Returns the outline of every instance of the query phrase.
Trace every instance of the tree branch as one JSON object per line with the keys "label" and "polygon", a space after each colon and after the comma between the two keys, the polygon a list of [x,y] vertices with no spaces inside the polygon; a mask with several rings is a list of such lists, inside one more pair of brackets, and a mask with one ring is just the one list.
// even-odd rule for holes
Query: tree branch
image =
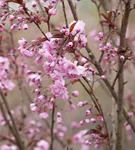
{"label": "tree branch", "polygon": [[[116,146],[116,150],[122,150],[123,128],[124,128],[123,123],[123,111],[124,95],[124,67],[123,62],[120,58],[119,56],[118,61],[118,70],[121,70],[119,71],[118,82],[118,101],[117,105],[118,107],[117,114],[118,112],[117,117],[117,129]],[[130,8],[131,0],[127,0],[129,1],[125,4],[125,10],[124,15],[122,19],[121,29],[120,40],[119,52],[121,52],[121,50],[125,49],[125,40],[126,34],[128,23],[130,11]]]}

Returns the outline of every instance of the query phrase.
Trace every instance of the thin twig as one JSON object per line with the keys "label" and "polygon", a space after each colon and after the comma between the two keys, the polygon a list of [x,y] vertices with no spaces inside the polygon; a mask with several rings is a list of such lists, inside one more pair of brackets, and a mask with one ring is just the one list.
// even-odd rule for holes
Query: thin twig
{"label": "thin twig", "polygon": [[71,11],[73,15],[74,20],[77,21],[78,21],[78,17],[73,3],[72,0],[67,0],[70,7]]}
{"label": "thin twig", "polygon": [[53,103],[52,115],[51,120],[52,118],[51,123],[51,137],[50,150],[53,150],[54,139],[54,135],[53,130],[54,132],[54,127],[55,119],[54,121],[55,113],[55,103]]}
{"label": "thin twig", "polygon": [[119,70],[118,71],[114,80],[112,84],[112,87],[113,89],[118,78],[122,68],[123,68],[124,63],[125,65],[126,60],[126,58],[122,63]]}
{"label": "thin twig", "polygon": [[62,5],[64,16],[65,21],[66,25],[67,29],[68,27],[68,23],[67,18],[65,5],[64,1],[62,1]]}

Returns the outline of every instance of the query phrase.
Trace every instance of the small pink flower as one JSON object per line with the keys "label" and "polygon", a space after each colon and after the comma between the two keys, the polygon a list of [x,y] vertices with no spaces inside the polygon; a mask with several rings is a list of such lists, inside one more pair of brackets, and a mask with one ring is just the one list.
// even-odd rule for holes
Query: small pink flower
{"label": "small pink flower", "polygon": [[87,123],[90,123],[90,119],[85,119],[86,124]]}
{"label": "small pink flower", "polygon": [[22,28],[23,30],[27,30],[28,29],[28,25],[26,24],[24,24]]}
{"label": "small pink flower", "polygon": [[53,83],[55,84],[50,85],[50,89],[52,94],[57,98],[61,98],[65,100],[67,100],[69,98],[67,89],[64,85],[65,83],[63,81],[57,80]]}
{"label": "small pink flower", "polygon": [[18,22],[22,22],[23,20],[23,18],[19,16],[18,19],[17,17]]}
{"label": "small pink flower", "polygon": [[30,58],[33,57],[33,52],[28,50],[24,48],[21,48],[20,51],[21,54],[25,56]]}
{"label": "small pink flower", "polygon": [[81,100],[78,104],[79,109],[80,108],[84,106],[84,104]]}
{"label": "small pink flower", "polygon": [[30,108],[32,112],[36,112],[38,110],[36,104],[35,103],[31,103],[30,106]]}
{"label": "small pink flower", "polygon": [[91,113],[90,109],[87,109],[85,112],[86,116],[90,115]]}
{"label": "small pink flower", "polygon": [[77,91],[73,91],[72,94],[74,97],[78,97],[79,96],[79,92]]}
{"label": "small pink flower", "polygon": [[13,24],[10,28],[10,30],[12,30],[16,29],[17,25],[15,24]]}
{"label": "small pink flower", "polygon": [[37,144],[37,147],[34,148],[34,150],[49,150],[49,143],[48,142],[44,140],[40,140]]}
{"label": "small pink flower", "polygon": [[27,42],[23,37],[22,40],[18,40],[19,46],[21,47],[25,47],[27,43]]}
{"label": "small pink flower", "polygon": [[125,56],[121,55],[120,57],[120,61],[121,59],[123,61],[125,58]]}
{"label": "small pink flower", "polygon": [[74,104],[72,102],[70,105],[70,109],[73,110],[76,108]]}
{"label": "small pink flower", "polygon": [[39,116],[41,119],[45,119],[49,117],[48,113],[44,112],[43,112],[39,114]]}
{"label": "small pink flower", "polygon": [[9,18],[10,21],[12,22],[15,18],[15,16],[14,15],[10,15]]}
{"label": "small pink flower", "polygon": [[104,79],[105,81],[106,77],[105,75],[101,75],[101,77],[100,77],[103,81]]}
{"label": "small pink flower", "polygon": [[96,119],[95,118],[91,118],[90,121],[90,122],[95,123],[96,123]]}
{"label": "small pink flower", "polygon": [[37,4],[34,0],[32,3],[32,7],[36,7],[37,5]]}
{"label": "small pink flower", "polygon": [[[84,22],[79,20],[80,21],[77,21],[71,33],[74,35],[78,33],[81,34],[79,33],[84,33],[85,29],[85,23]],[[75,21],[74,21],[70,23],[69,27],[69,29],[74,22],[75,24]]]}
{"label": "small pink flower", "polygon": [[54,8],[50,8],[52,9],[49,9],[48,14],[50,15],[54,15],[52,16],[56,15],[56,9]]}

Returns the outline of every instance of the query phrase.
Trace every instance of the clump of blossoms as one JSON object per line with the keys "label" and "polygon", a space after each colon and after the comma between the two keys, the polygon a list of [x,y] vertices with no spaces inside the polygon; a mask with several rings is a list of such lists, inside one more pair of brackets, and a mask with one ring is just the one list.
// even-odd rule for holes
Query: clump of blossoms
{"label": "clump of blossoms", "polygon": [[[135,118],[135,108],[133,92],[129,91],[127,95],[124,92],[124,87],[127,86],[127,81],[124,80],[124,73],[129,71],[133,74],[130,64],[134,65],[134,36],[131,37],[127,34],[129,15],[132,9],[131,0],[125,1],[120,1],[115,5],[115,9],[111,10],[106,10],[103,14],[101,7],[105,9],[109,6],[108,2],[102,3],[101,0],[91,0],[98,10],[100,27],[89,32],[88,37],[85,29],[90,27],[85,22],[79,18],[77,11],[80,0],[66,0],[54,0],[32,1],[28,2],[23,0],[0,0],[0,112],[0,126],[6,130],[6,134],[0,131],[0,149],[5,150],[53,150],[62,149],[71,150],[73,149],[88,150],[92,148],[96,149],[123,150],[123,130],[126,130],[127,140],[130,142],[133,138],[132,132],[135,132],[135,128],[134,124]],[[104,109],[102,96],[101,98],[96,91],[101,85],[109,95],[107,102],[112,99],[111,105],[112,109],[107,113]],[[39,31],[36,38],[31,37],[31,41],[24,36],[16,41],[14,35],[15,31],[29,33],[32,25]],[[20,105],[16,108],[13,108],[9,105],[10,91],[14,92],[18,94],[17,102]],[[59,24],[54,23],[53,19],[57,17],[62,10],[65,22]],[[81,85],[87,94],[87,100],[84,94],[81,98],[82,91],[77,88]],[[73,119],[69,116],[74,116],[77,112],[80,116]],[[69,24],[69,13],[74,17]],[[124,108],[124,101],[127,103],[128,111]],[[93,48],[88,44],[89,40],[93,42]],[[121,22],[121,28],[117,22],[117,17]],[[10,36],[6,37],[5,31]],[[12,6],[16,5],[16,9]],[[123,114],[125,118],[123,122]],[[116,86],[118,81],[118,88]],[[109,125],[111,121],[112,125]],[[28,7],[30,4],[31,8]],[[63,107],[65,105],[68,107]]]}
{"label": "clump of blossoms", "polygon": [[0,89],[2,90],[9,91],[13,90],[13,89],[15,86],[11,79],[10,80],[10,76],[9,78],[11,72],[9,71],[11,71],[10,68],[10,63],[8,58],[6,57],[0,57]]}

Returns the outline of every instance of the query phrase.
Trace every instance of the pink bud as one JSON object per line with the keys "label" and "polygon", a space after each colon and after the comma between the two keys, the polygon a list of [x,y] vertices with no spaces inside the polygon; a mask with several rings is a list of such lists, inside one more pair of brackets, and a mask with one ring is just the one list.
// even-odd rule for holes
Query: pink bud
{"label": "pink bud", "polygon": [[104,36],[103,32],[99,32],[98,34],[100,38],[103,38],[103,34]]}
{"label": "pink bud", "polygon": [[77,91],[73,91],[72,94],[74,97],[78,97],[79,96],[79,92]]}
{"label": "pink bud", "polygon": [[85,119],[86,124],[87,123],[90,123],[90,119]]}
{"label": "pink bud", "polygon": [[31,111],[36,112],[37,110],[37,105],[36,107],[35,103],[31,103],[30,106]]}
{"label": "pink bud", "polygon": [[37,4],[34,0],[32,3],[32,7],[36,7],[37,5]]}
{"label": "pink bud", "polygon": [[70,105],[70,109],[73,110],[76,108],[74,104],[72,102]]}
{"label": "pink bud", "polygon": [[48,118],[49,115],[47,114],[49,113],[43,112],[39,114],[39,116],[41,119],[45,119]]}
{"label": "pink bud", "polygon": [[57,112],[57,117],[61,117],[61,112]]}
{"label": "pink bud", "polygon": [[121,59],[123,61],[125,58],[125,56],[121,55],[120,57],[120,61]]}
{"label": "pink bud", "polygon": [[17,25],[15,24],[13,24],[10,28],[10,30],[12,30],[16,29]]}
{"label": "pink bud", "polygon": [[88,101],[84,101],[83,103],[84,105],[88,105]]}
{"label": "pink bud", "polygon": [[7,17],[8,16],[2,16],[1,19],[1,21],[6,21]]}
{"label": "pink bud", "polygon": [[22,22],[23,20],[23,18],[19,16],[18,19],[17,17],[18,22]]}
{"label": "pink bud", "polygon": [[78,123],[82,126],[84,123],[84,121],[82,120]]}
{"label": "pink bud", "polygon": [[78,104],[79,109],[80,108],[83,107],[83,102],[81,100]]}
{"label": "pink bud", "polygon": [[85,143],[87,145],[89,145],[89,140],[86,140]]}
{"label": "pink bud", "polygon": [[9,19],[11,22],[15,19],[15,16],[11,15],[10,14]]}
{"label": "pink bud", "polygon": [[82,58],[81,61],[82,64],[84,64],[88,61],[84,58]]}
{"label": "pink bud", "polygon": [[90,109],[87,109],[85,112],[86,116],[90,115],[91,113]]}
{"label": "pink bud", "polygon": [[24,29],[22,30],[27,30],[28,29],[28,25],[26,24],[24,24],[22,28]]}
{"label": "pink bud", "polygon": [[52,97],[50,100],[51,103],[52,101],[52,103],[56,100]]}
{"label": "pink bud", "polygon": [[100,77],[103,81],[104,79],[105,81],[106,77],[105,75],[101,75],[101,77]]}
{"label": "pink bud", "polygon": [[119,15],[122,13],[119,11],[116,13]]}
{"label": "pink bud", "polygon": [[96,121],[96,119],[95,118],[91,118],[90,121],[90,122],[95,123]]}
{"label": "pink bud", "polygon": [[56,9],[52,8],[50,9],[49,9],[48,13],[49,15],[53,15],[53,17],[56,13]]}

